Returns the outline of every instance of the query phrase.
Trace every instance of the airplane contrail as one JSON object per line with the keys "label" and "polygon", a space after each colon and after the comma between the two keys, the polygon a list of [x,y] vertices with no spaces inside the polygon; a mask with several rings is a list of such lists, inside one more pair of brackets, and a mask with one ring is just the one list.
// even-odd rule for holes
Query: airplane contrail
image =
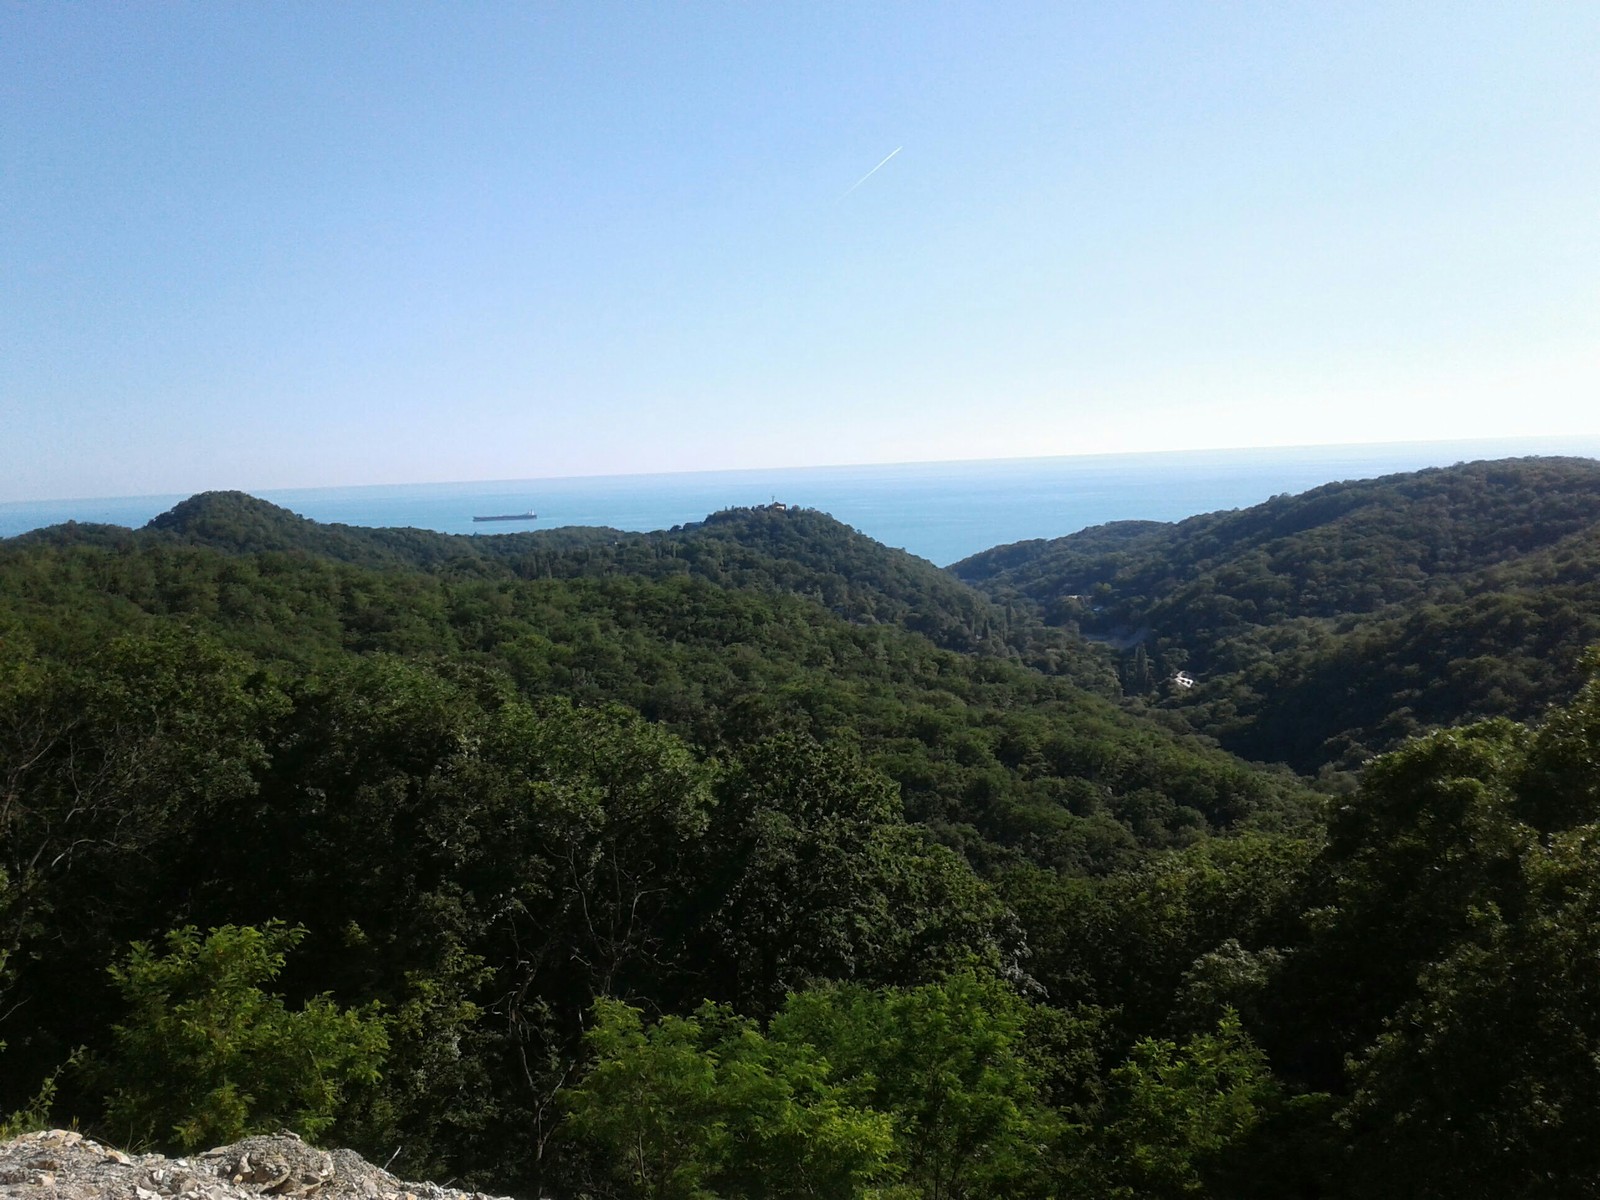
{"label": "airplane contrail", "polygon": [[898,147],[885,157],[842,195],[841,199],[846,197],[886,164],[902,150],[904,146]]}

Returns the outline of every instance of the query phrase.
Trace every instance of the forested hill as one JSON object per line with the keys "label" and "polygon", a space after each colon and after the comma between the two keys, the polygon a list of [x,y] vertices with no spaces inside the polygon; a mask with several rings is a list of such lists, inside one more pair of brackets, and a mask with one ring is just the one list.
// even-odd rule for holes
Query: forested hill
{"label": "forested hill", "polygon": [[[253,1104],[268,1127],[339,1112],[342,1136],[386,1157],[404,1145],[408,1172],[496,1180],[541,1195],[558,1127],[569,1174],[585,1162],[564,1122],[597,1002],[609,996],[685,1017],[708,999],[764,1020],[794,991],[831,981],[865,989],[935,987],[954,970],[982,972],[972,1003],[1007,1005],[1013,983],[1039,995],[1059,984],[1027,962],[1032,938],[1001,890],[1012,871],[1080,881],[1085,894],[1167,852],[1219,843],[1266,847],[1316,828],[1321,805],[1292,775],[1268,772],[1005,656],[956,653],[874,611],[850,622],[823,602],[871,597],[854,575],[899,562],[908,595],[923,567],[812,513],[733,513],[660,538],[612,536],[587,560],[574,535],[517,536],[522,555],[490,553],[510,542],[324,528],[236,496],[201,497],[141,531],[66,526],[0,544],[0,1125],[82,1045],[92,1056],[60,1077],[59,1107],[126,1142],[172,1144],[233,1135]],[[229,1020],[233,1058],[197,1082],[182,1065],[186,1031]],[[281,988],[314,1015],[297,1027],[280,1007],[227,993],[226,1016],[182,1006],[226,984],[258,997],[294,954]],[[263,1040],[295,1058],[289,1067],[252,1057]],[[216,1075],[260,1070],[219,1096]],[[325,1018],[297,1050],[291,1032]],[[835,576],[841,596],[806,592]],[[301,1087],[305,1060],[327,1070]],[[383,1088],[370,1072],[387,1054]]]}
{"label": "forested hill", "polygon": [[[478,539],[320,527],[238,496],[199,497],[142,531],[67,526],[0,543],[0,1141],[26,1126],[77,1127],[109,1143],[183,1153],[285,1127],[421,1178],[556,1199],[1116,1200],[1132,1196],[1275,1200],[1587,1195],[1600,1172],[1593,1063],[1600,1059],[1599,680],[1535,728],[1499,721],[1418,741],[1366,769],[1357,793],[1331,804],[1288,772],[1251,766],[1184,730],[1183,714],[1122,706],[1001,654],[949,650],[914,629],[920,567],[813,513],[738,511],[657,536],[568,531]],[[1594,578],[1578,531],[1494,567],[1551,596]],[[1006,611],[998,600],[955,611],[964,622]]]}
{"label": "forested hill", "polygon": [[[1580,650],[1600,636],[1600,462],[1573,458],[1532,458],[1478,463],[1327,486],[1241,510],[1201,515],[1178,523],[1130,522],[1097,527],[1054,540],[997,547],[956,564],[951,571],[1002,601],[1029,601],[1049,622],[1113,641],[1123,650],[1124,687],[1130,694],[1160,696],[1238,753],[1311,771],[1328,762],[1349,766],[1423,728],[1494,714],[1526,719],[1571,691],[1578,679]],[[1167,681],[1180,668],[1199,679],[1199,687],[1177,695]]]}
{"label": "forested hill", "polygon": [[1111,660],[1041,621],[1030,606],[997,603],[921,558],[886,546],[817,510],[772,507],[732,509],[665,531],[634,533],[593,526],[465,536],[408,528],[372,528],[315,522],[242,492],[210,492],[191,497],[135,532],[107,526],[65,525],[24,535],[23,542],[130,545],[154,540],[209,547],[236,554],[297,553],[378,569],[415,568],[456,578],[555,579],[632,577],[641,579],[696,578],[718,585],[807,598],[856,623],[896,625],[923,635],[943,648],[1019,660],[1108,696],[1116,686]]}
{"label": "forested hill", "polygon": [[[919,630],[919,612],[989,622],[997,607],[918,559],[877,545],[821,514],[735,511],[664,535],[621,535],[581,545],[595,530],[457,538],[438,534],[319,525],[239,494],[212,494],[187,502],[141,531],[60,527],[0,544],[0,621],[14,620],[20,641],[53,659],[76,660],[116,633],[154,631],[174,623],[198,629],[269,668],[296,678],[351,655],[385,654],[484,667],[501,674],[524,695],[624,704],[713,752],[786,730],[850,742],[898,784],[910,814],[981,864],[1015,857],[1080,870],[1104,870],[1149,847],[1180,843],[1208,829],[1302,822],[1308,798],[1293,780],[1252,770],[1224,753],[1006,656],[957,653]],[[936,584],[933,601],[916,595],[923,575]]]}

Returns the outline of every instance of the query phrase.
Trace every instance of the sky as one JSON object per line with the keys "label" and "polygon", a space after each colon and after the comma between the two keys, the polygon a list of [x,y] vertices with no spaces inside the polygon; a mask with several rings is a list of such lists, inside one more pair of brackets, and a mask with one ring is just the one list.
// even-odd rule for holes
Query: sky
{"label": "sky", "polygon": [[0,500],[1159,450],[1600,433],[1600,6],[1564,2],[1116,3],[447,3],[7,3],[0,7]]}

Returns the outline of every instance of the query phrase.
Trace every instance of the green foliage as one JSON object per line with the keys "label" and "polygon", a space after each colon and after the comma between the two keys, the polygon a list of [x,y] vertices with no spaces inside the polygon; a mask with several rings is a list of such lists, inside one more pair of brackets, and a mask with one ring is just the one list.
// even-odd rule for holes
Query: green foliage
{"label": "green foliage", "polygon": [[1600,859],[1593,842],[1600,828],[1589,824],[1580,834],[1563,834],[1546,847],[1527,850],[1523,910],[1512,918],[1495,906],[1474,912],[1471,929],[1442,958],[1423,969],[1415,994],[1386,1022],[1382,1033],[1352,1066],[1356,1089],[1342,1119],[1357,1141],[1358,1184],[1366,1195],[1432,1197],[1473,1194],[1549,1197],[1572,1195],[1572,1180],[1594,1178],[1600,1156],[1584,1133],[1600,1118],[1595,1065],[1600,1056]]}
{"label": "green foliage", "polygon": [[1145,1039],[1134,1046],[1126,1063],[1112,1071],[1110,1094],[1096,1126],[1086,1134],[1100,1176],[1086,1193],[1122,1198],[1169,1198],[1214,1195],[1219,1176],[1240,1166],[1228,1158],[1241,1150],[1279,1100],[1279,1086],[1270,1073],[1264,1056],[1243,1030],[1236,1014],[1229,1012],[1213,1032],[1197,1035],[1181,1045],[1167,1040]]}
{"label": "green foliage", "polygon": [[1544,833],[1593,822],[1600,813],[1600,775],[1596,771],[1596,746],[1600,746],[1600,644],[1587,651],[1582,664],[1589,673],[1589,681],[1571,703],[1552,710],[1534,733],[1523,774],[1516,784],[1516,816]]}
{"label": "green foliage", "polygon": [[[1179,1043],[1146,1038],[1133,1046],[1125,1062],[1100,1081],[1094,1022],[1054,1020],[993,977],[963,972],[914,989],[873,989],[836,985],[793,994],[765,1032],[726,1009],[706,1004],[691,1018],[666,1016],[646,1027],[638,1009],[613,1001],[599,1001],[587,1041],[595,1060],[565,1101],[597,1171],[593,1194],[708,1199],[723,1196],[863,1196],[893,1181],[896,1195],[941,1200],[997,1196],[1172,1197],[1221,1194],[1245,1173],[1245,1154],[1284,1098],[1262,1055],[1231,1012],[1213,1029]],[[1077,1098],[1061,1110],[1048,1102],[1070,1092]]]}
{"label": "green foliage", "polygon": [[[115,1137],[188,1146],[287,1123],[338,1138],[408,1174],[520,1194],[929,1197],[1573,1195],[1593,1179],[1600,1022],[1600,862],[1600,683],[1528,728],[1503,718],[1410,741],[1321,802],[1285,773],[1256,770],[1182,731],[1181,707],[1273,740],[1318,731],[1321,707],[1383,739],[1434,719],[1442,686],[1516,707],[1571,671],[1535,655],[1576,635],[1588,579],[1587,526],[1547,539],[1588,510],[1572,492],[1586,468],[1529,464],[1342,490],[1202,524],[1212,583],[1149,583],[1237,656],[1239,694],[1160,698],[1166,673],[1204,653],[1162,633],[1127,664],[1154,689],[1124,710],[1075,686],[1072,663],[1024,665],[1050,648],[1002,598],[986,603],[816,514],[736,512],[659,536],[580,531],[472,539],[320,527],[242,497],[201,497],[149,531],[65,528],[0,545],[0,1034],[8,1043],[0,1111],[71,1114]],[[1114,585],[1157,569],[1167,533],[1144,527],[1086,533],[1077,550],[1122,562],[1056,613],[1089,625],[1119,604]],[[1443,520],[1426,569],[1383,578],[1397,486],[1415,524]],[[51,1071],[84,1044],[103,1072]],[[1419,683],[1419,664],[1448,649],[1453,666]],[[1510,495],[1526,511],[1526,531],[1493,507]],[[1318,607],[1369,604],[1355,623]],[[1379,550],[1340,548],[1368,528]]]}
{"label": "green foliage", "polygon": [[568,1100],[575,1126],[626,1184],[625,1195],[696,1198],[722,1195],[839,1197],[877,1195],[872,1187],[896,1179],[904,1194],[946,1200],[980,1196],[1041,1194],[1058,1121],[1040,1098],[1041,1075],[1024,1050],[1030,1008],[999,982],[967,972],[911,990],[833,987],[792,995],[765,1035],[727,1010],[705,1005],[694,1018],[665,1017],[646,1031],[637,1009],[603,1000],[588,1040],[597,1061]]}
{"label": "green foliage", "polygon": [[774,1040],[817,1047],[860,1104],[892,1116],[898,1136],[896,1159],[915,1194],[935,1198],[1031,1195],[1045,1186],[1049,1147],[1057,1134],[1058,1118],[1041,1100],[1042,1075],[1025,1050],[1031,1008],[998,979],[968,971],[910,990],[876,990],[839,986],[796,994],[771,1025]]}
{"label": "green foliage", "polygon": [[1361,1052],[1398,1008],[1415,997],[1418,975],[1470,932],[1478,912],[1505,903],[1518,887],[1519,859],[1532,832],[1515,820],[1514,783],[1524,766],[1528,732],[1508,722],[1493,722],[1423,738],[1373,762],[1359,792],[1336,811],[1321,864],[1320,901],[1309,914],[1312,937],[1284,972],[1282,999],[1297,1017],[1292,1039],[1311,1064],[1318,1086],[1334,1086],[1347,1056]]}
{"label": "green foliage", "polygon": [[[908,815],[979,862],[1014,855],[1075,871],[1104,871],[1129,860],[1145,845],[1182,845],[1210,831],[1245,824],[1303,825],[1306,799],[1295,780],[1254,772],[1197,740],[1127,715],[1057,675],[1040,674],[1003,657],[955,653],[844,600],[789,574],[820,571],[835,553],[868,554],[872,544],[817,514],[749,514],[673,534],[672,549],[637,537],[604,551],[625,556],[604,567],[576,559],[533,569],[497,538],[461,539],[470,571],[452,558],[350,560],[292,520],[283,535],[304,532],[303,548],[233,552],[174,540],[184,528],[142,531],[127,545],[22,539],[0,549],[0,620],[9,609],[35,636],[45,657],[73,658],[116,631],[190,622],[270,670],[294,676],[333,672],[346,656],[380,653],[495,666],[527,697],[564,696],[581,704],[624,703],[705,749],[718,752],[782,732],[805,733],[822,743],[853,739],[867,762],[899,784]],[[850,578],[851,594],[961,587],[924,564],[900,579],[876,548]],[[586,542],[559,555],[601,554]]]}
{"label": "green foliage", "polygon": [[167,953],[159,955],[146,943],[135,943],[125,961],[110,970],[128,1008],[126,1022],[116,1025],[113,1056],[104,1069],[109,1092],[106,1116],[108,1127],[124,1144],[169,1146],[185,1152],[285,1126],[312,1138],[332,1125],[354,1088],[375,1083],[388,1041],[375,1006],[345,1011],[321,995],[292,1012],[281,997],[261,990],[281,973],[287,953],[301,940],[304,931],[271,922],[262,928],[223,926],[203,936],[192,926],[167,934]]}
{"label": "green foliage", "polygon": [[719,1194],[832,1198],[875,1196],[873,1184],[892,1176],[893,1125],[888,1117],[853,1105],[825,1059],[812,1046],[763,1037],[753,1023],[735,1017],[729,1010],[707,1004],[692,1018],[664,1017],[646,1031],[638,1009],[603,999],[595,1004],[594,1025],[586,1037],[596,1062],[567,1100],[575,1134],[597,1149],[621,1195],[664,1200],[710,1200]]}
{"label": "green foliage", "polygon": [[[281,697],[251,674],[246,660],[183,628],[171,628],[110,639],[77,665],[54,662],[24,645],[0,658],[0,966],[1,988],[4,962],[25,945],[43,911],[81,899],[86,880],[100,877],[113,894],[120,886],[108,863],[149,848],[170,832],[216,812],[255,790],[253,771],[266,757],[260,733],[281,710]],[[81,877],[77,887],[62,887],[75,875]]]}
{"label": "green foliage", "polygon": [[[1323,487],[1241,510],[1203,515],[1173,525],[1127,522],[985,552],[951,568],[1000,602],[1029,607],[1053,622],[1125,645],[1122,675],[1127,693],[1151,699],[1249,759],[1288,762],[1299,770],[1348,769],[1426,729],[1494,715],[1527,720],[1580,684],[1579,650],[1600,638],[1600,467],[1590,459],[1529,459],[1477,463]],[[1183,665],[1202,680],[1191,692],[1166,687],[1161,680]]]}
{"label": "green foliage", "polygon": [[[205,546],[236,554],[301,553],[368,568],[417,568],[458,578],[599,579],[699,580],[717,587],[804,597],[853,622],[900,625],[950,650],[1019,657],[1104,691],[1111,681],[1105,660],[1009,606],[998,605],[920,558],[881,545],[823,514],[809,510],[731,509],[670,531],[641,534],[608,529],[562,529],[467,537],[410,529],[373,529],[316,523],[240,492],[211,492],[190,498],[153,520],[142,535],[165,542]],[[30,543],[65,541],[60,531],[42,531],[27,537]],[[101,543],[100,533],[81,534],[79,541]]]}
{"label": "green foliage", "polygon": [[895,787],[851,754],[787,734],[742,750],[720,783],[704,875],[727,879],[709,923],[707,954],[723,962],[736,982],[732,993],[745,1011],[769,1014],[787,994],[823,979],[864,979],[892,982],[922,980],[965,957],[978,956],[997,969],[1013,955],[1016,937],[1007,913],[959,859],[905,824]]}
{"label": "green foliage", "polygon": [[1009,872],[998,881],[999,891],[1030,933],[1029,969],[1052,997],[1115,1010],[1117,1023],[1135,1032],[1173,1028],[1185,1032],[1212,1028],[1226,1006],[1253,1015],[1264,1001],[1262,992],[1278,972],[1279,948],[1302,939],[1300,915],[1310,898],[1317,844],[1276,835],[1210,841],[1153,857],[1136,867],[1098,880],[1066,879],[1028,867]]}
{"label": "green foliage", "polygon": [[[445,943],[437,960],[405,970],[405,985],[386,1023],[388,1046],[380,1087],[359,1097],[363,1103],[341,1116],[340,1127],[361,1145],[396,1147],[388,1167],[406,1178],[445,1178],[453,1173],[468,1148],[482,1142],[500,1115],[486,1058],[502,1048],[486,1027],[488,1014],[473,998],[494,976],[481,959],[466,952],[459,943]],[[356,937],[346,940],[367,941],[355,930]]]}
{"label": "green foliage", "polygon": [[[1536,733],[1494,723],[1455,735],[1436,735],[1385,760],[1372,797],[1386,817],[1343,845],[1341,905],[1327,915],[1333,955],[1354,958],[1338,934],[1373,927],[1368,908],[1387,904],[1396,935],[1379,944],[1377,969],[1398,972],[1405,984],[1385,992],[1384,1017],[1349,1063],[1354,1091],[1340,1119],[1355,1145],[1356,1186],[1372,1196],[1492,1194],[1544,1197],[1573,1195],[1574,1181],[1593,1178],[1600,1161],[1584,1132],[1599,1118],[1594,1065],[1600,1058],[1600,861],[1600,806],[1593,785],[1593,763],[1600,752],[1600,682],[1591,682],[1573,704],[1559,711]],[[1413,872],[1378,886],[1383,870]]]}

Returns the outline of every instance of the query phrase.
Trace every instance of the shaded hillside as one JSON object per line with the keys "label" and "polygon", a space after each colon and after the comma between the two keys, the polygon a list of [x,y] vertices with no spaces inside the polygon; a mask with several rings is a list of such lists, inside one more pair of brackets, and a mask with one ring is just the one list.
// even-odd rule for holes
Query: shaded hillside
{"label": "shaded hillside", "polygon": [[[0,956],[0,1037],[8,1043],[0,1113],[16,1105],[79,1044],[114,1053],[117,1000],[108,967],[129,944],[184,925],[261,927],[281,959],[303,926],[308,944],[287,987],[393,1012],[391,1091],[354,1134],[406,1149],[411,1170],[539,1181],[544,1145],[596,997],[615,994],[681,1013],[708,997],[759,1016],[813,981],[912,987],[969,962],[1023,983],[1028,937],[987,880],[1018,866],[1092,880],[1164,852],[1246,832],[1315,831],[1321,805],[1293,776],[1256,769],[1203,742],[1007,659],[955,653],[897,625],[848,622],[812,599],[691,576],[534,579],[354,563],[300,549],[225,551],[158,529],[113,540],[36,537],[0,543],[0,761],[7,763],[7,802],[0,814]],[[95,1112],[92,1079],[66,1077],[60,1103]],[[204,953],[243,952],[227,931]],[[201,953],[180,931],[169,958]],[[169,1089],[154,1084],[140,1104],[158,1105]]]}
{"label": "shaded hillside", "polygon": [[[1124,687],[1130,694],[1160,696],[1236,752],[1313,771],[1330,760],[1346,767],[1422,728],[1490,715],[1529,717],[1576,686],[1580,649],[1600,636],[1600,537],[1600,464],[1588,459],[1533,459],[1477,463],[1324,487],[1242,510],[1209,514],[1173,524],[1141,522],[1104,526],[1059,539],[997,548],[954,565],[953,572],[999,599],[1028,600],[1051,622],[1122,646]],[[1181,668],[1201,681],[1193,691],[1176,696],[1167,681]]]}
{"label": "shaded hillside", "polygon": [[241,491],[199,493],[153,519],[145,528],[170,535],[180,541],[236,553],[299,552],[365,566],[405,566],[479,573],[506,556],[506,538],[537,539],[540,545],[564,549],[626,536],[612,529],[590,528],[479,536],[450,535],[418,528],[376,528],[317,522]]}
{"label": "shaded hillside", "polygon": [[[1261,775],[1228,756],[1085,692],[1069,681],[1000,657],[956,653],[896,624],[844,620],[820,601],[772,587],[775,556],[746,576],[729,567],[748,553],[733,536],[667,543],[707,561],[657,577],[625,573],[620,560],[602,577],[522,579],[490,565],[487,574],[392,565],[378,569],[301,550],[239,553],[179,542],[159,530],[110,547],[21,538],[0,546],[0,619],[51,656],[79,657],[116,632],[176,622],[200,626],[274,670],[299,676],[345,656],[379,653],[477,663],[504,673],[526,696],[563,696],[585,703],[620,701],[713,751],[788,729],[852,740],[901,787],[910,813],[980,861],[1017,855],[1076,870],[1101,870],[1144,847],[1179,843],[1245,822],[1294,823],[1305,813],[1305,798],[1290,781]],[[795,579],[845,578],[852,565],[821,558],[795,566]],[[825,517],[802,515],[795,525],[802,549],[816,547],[805,526],[843,530]],[[641,536],[622,543],[644,556],[665,548]],[[707,580],[713,564],[732,575],[728,585]],[[844,541],[867,556],[858,534]],[[729,520],[720,532],[749,534]]]}
{"label": "shaded hillside", "polygon": [[870,624],[893,624],[920,634],[947,649],[996,656],[1014,656],[1100,690],[1110,678],[1107,662],[1045,626],[1028,608],[996,602],[921,558],[886,546],[821,512],[800,509],[744,508],[717,513],[700,522],[658,533],[622,535],[607,543],[567,549],[509,541],[488,548],[526,577],[587,577],[621,575],[658,579],[686,575],[716,584],[811,599],[851,621]]}
{"label": "shaded hillside", "polygon": [[919,557],[882,545],[823,513],[798,509],[733,509],[669,531],[630,533],[606,528],[580,527],[467,536],[407,528],[374,528],[318,523],[241,492],[212,492],[190,498],[131,534],[113,527],[61,526],[24,535],[22,544],[138,544],[145,538],[204,546],[236,554],[292,553],[380,569],[414,568],[458,578],[560,579],[629,577],[649,579],[696,578],[718,585],[812,600],[854,623],[895,625],[923,635],[946,649],[1019,659],[1108,695],[1116,688],[1110,660],[1040,621],[1029,607],[997,603]]}

